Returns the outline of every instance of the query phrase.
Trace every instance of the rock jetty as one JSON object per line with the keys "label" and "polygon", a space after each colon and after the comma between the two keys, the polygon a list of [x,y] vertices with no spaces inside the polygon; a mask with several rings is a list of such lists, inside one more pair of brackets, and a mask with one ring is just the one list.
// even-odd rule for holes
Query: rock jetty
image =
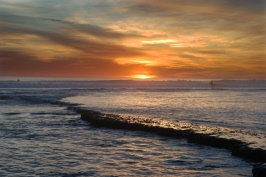
{"label": "rock jetty", "polygon": [[249,147],[247,143],[234,139],[228,139],[215,136],[208,134],[200,133],[196,132],[192,129],[185,128],[181,126],[173,126],[162,123],[155,120],[146,118],[147,119],[141,119],[130,117],[125,118],[117,115],[100,113],[100,112],[88,110],[77,109],[76,112],[81,114],[82,119],[89,122],[93,125],[99,127],[104,127],[116,129],[122,129],[136,131],[141,131],[150,132],[165,136],[171,137],[182,138],[186,138],[190,142],[199,144],[206,145],[218,148],[222,148],[231,150],[233,156],[238,156],[252,161],[266,163],[266,151],[262,149],[258,148],[253,148]]}

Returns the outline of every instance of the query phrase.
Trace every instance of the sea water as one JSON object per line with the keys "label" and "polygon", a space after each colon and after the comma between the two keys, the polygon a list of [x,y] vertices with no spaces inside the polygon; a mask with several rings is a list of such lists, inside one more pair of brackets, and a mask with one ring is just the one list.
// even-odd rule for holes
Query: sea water
{"label": "sea water", "polygon": [[[261,148],[265,150],[266,128],[265,119],[266,111],[265,107],[266,97],[265,83],[250,81],[220,82],[219,88],[210,91],[208,82],[180,81],[57,81],[32,80],[17,82],[4,80],[0,82],[0,169],[0,176],[163,176],[252,176],[252,166],[256,163],[237,157],[231,156],[231,152],[227,150],[189,143],[184,139],[178,139],[160,136],[155,134],[137,131],[118,130],[94,127],[80,119],[80,115],[74,112],[69,105],[85,109],[139,118],[146,117],[172,123],[183,122],[197,131],[202,131],[200,127],[204,127],[209,131],[223,137],[232,137],[248,143],[252,146]],[[50,104],[57,101],[64,103],[69,106]]]}

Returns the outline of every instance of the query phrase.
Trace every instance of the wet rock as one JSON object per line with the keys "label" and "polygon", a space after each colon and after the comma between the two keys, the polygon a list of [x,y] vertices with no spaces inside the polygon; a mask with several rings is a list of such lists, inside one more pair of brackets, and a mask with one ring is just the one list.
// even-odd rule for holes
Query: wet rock
{"label": "wet rock", "polygon": [[90,122],[94,126],[111,128],[118,129],[123,129],[137,131],[141,131],[150,132],[165,136],[179,138],[186,138],[190,142],[220,148],[228,149],[232,151],[232,155],[242,157],[251,160],[263,162],[266,162],[266,154],[265,150],[261,149],[255,149],[250,147],[245,143],[241,141],[233,139],[228,139],[201,133],[197,133],[190,129],[181,129],[168,127],[164,127],[157,124],[156,125],[156,121],[148,120],[140,120],[129,118],[130,119],[125,119],[117,115],[109,114],[104,114],[99,112],[88,110],[84,110],[80,109],[75,111],[81,114],[81,118],[86,121]]}
{"label": "wet rock", "polygon": [[253,177],[266,177],[266,164],[260,164],[262,165],[257,165],[253,167],[252,171],[253,175]]}
{"label": "wet rock", "polygon": [[265,162],[266,160],[266,153],[263,149],[257,148],[256,149],[248,147],[249,146],[243,145],[241,146],[235,146],[232,150],[232,155],[235,156],[244,157],[242,158],[250,159],[252,160]]}

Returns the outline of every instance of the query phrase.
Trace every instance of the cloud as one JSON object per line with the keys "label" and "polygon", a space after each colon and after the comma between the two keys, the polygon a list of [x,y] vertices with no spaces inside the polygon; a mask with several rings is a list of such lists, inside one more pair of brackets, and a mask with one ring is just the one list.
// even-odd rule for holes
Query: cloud
{"label": "cloud", "polygon": [[[34,35],[48,40],[51,42],[75,49],[91,55],[99,57],[104,56],[104,57],[108,56],[110,58],[139,55],[141,53],[133,48],[126,47],[121,45],[115,44],[115,42],[108,42],[103,43],[101,40],[87,39],[82,38],[74,34],[77,30],[85,32],[90,35],[105,39],[110,38],[118,40],[120,38],[127,37],[131,37],[131,35],[117,33],[110,30],[97,27],[89,25],[80,25],[69,22],[54,19],[36,18],[27,17],[19,16],[6,16],[2,15],[0,18],[7,20],[1,23],[8,23],[1,27],[0,32],[3,35]],[[48,23],[48,29],[43,27],[47,24],[46,21],[62,24],[66,24],[69,26],[73,27],[73,29],[66,29],[61,27],[57,29],[55,28],[50,28]],[[33,23],[41,23],[42,27],[35,25],[30,24]],[[14,19],[12,24],[6,19]],[[18,20],[21,24],[15,24]],[[29,25],[24,25],[24,22],[28,23]]]}
{"label": "cloud", "polygon": [[266,45],[265,38],[265,0],[239,0],[235,1],[229,0],[142,0],[92,0],[88,1],[80,0],[71,1],[67,0],[27,0],[23,1],[15,0],[0,0],[0,75],[24,74],[31,75],[46,75],[61,76],[65,75],[93,77],[120,77],[132,75],[149,74],[167,78],[193,78],[197,77],[208,78],[218,78],[249,77],[265,78],[265,49]]}
{"label": "cloud", "polygon": [[37,57],[30,54],[21,52],[13,51],[0,51],[0,75],[19,76],[64,76],[81,77],[122,77],[131,74],[130,71],[134,69],[142,67],[138,64],[128,65],[120,65],[108,59],[96,58],[91,58],[88,56],[81,56],[78,58],[55,58],[50,61],[44,61]]}
{"label": "cloud", "polygon": [[138,0],[137,3],[129,5],[127,9],[129,13],[131,13],[137,16],[142,16],[142,20],[148,20],[149,18],[154,20],[158,20],[157,24],[161,23],[159,28],[167,28],[171,31],[178,33],[190,33],[201,32],[218,33],[222,30],[227,28],[236,31],[234,32],[242,33],[243,29],[239,30],[241,28],[248,26],[252,26],[265,20],[265,0],[259,0],[252,1],[242,0],[235,1],[227,0],[189,0],[191,1],[183,0],[167,0],[163,1],[157,0],[148,0],[144,1]]}
{"label": "cloud", "polygon": [[213,12],[216,11],[222,12],[222,11],[231,13],[235,12],[235,14],[242,12],[250,13],[251,12],[256,14],[265,12],[265,0],[253,0],[255,1],[241,0],[236,1],[228,0],[189,0],[191,1],[183,0],[166,0],[162,1],[158,0],[147,0],[143,1],[141,0],[137,0],[135,4],[128,5],[128,11],[135,11],[155,15],[162,15],[165,17],[171,17],[172,14],[176,16],[184,14],[191,15],[198,14],[200,15],[205,14],[201,12],[212,13],[214,15],[218,15],[227,17],[227,15],[233,15],[231,14],[227,14],[223,13],[221,14]]}
{"label": "cloud", "polygon": [[203,60],[203,58],[192,55],[184,54],[180,54],[182,55],[178,55],[182,58],[193,60]]}
{"label": "cloud", "polygon": [[138,65],[122,66],[113,61],[118,57],[133,57],[143,54],[139,50],[119,44],[123,39],[141,37],[138,35],[116,32],[112,30],[105,28],[87,24],[79,24],[63,20],[39,17],[32,17],[13,15],[5,15],[1,14],[0,19],[0,34],[3,36],[0,38],[1,44],[0,65],[0,75],[14,75],[43,76],[47,75],[54,76],[61,76],[66,75],[70,76],[91,77],[115,77],[113,76],[122,77],[129,70],[134,67],[138,67]]}
{"label": "cloud", "polygon": [[120,39],[127,38],[138,38],[143,37],[143,36],[135,34],[131,34],[123,33],[116,32],[110,29],[104,28],[98,26],[87,24],[80,24],[64,20],[54,19],[52,18],[34,17],[23,16],[13,15],[0,14],[0,19],[9,23],[13,22],[12,23],[20,26],[24,26],[26,24],[30,24],[26,27],[34,28],[39,27],[35,24],[41,24],[42,27],[51,27],[46,30],[56,30],[56,29],[64,27],[65,28],[71,32],[81,32],[100,38]]}

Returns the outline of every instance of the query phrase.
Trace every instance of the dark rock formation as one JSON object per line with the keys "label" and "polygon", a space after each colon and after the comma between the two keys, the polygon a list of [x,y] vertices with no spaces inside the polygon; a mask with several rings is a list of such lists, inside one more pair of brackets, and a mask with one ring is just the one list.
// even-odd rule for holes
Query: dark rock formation
{"label": "dark rock formation", "polygon": [[244,158],[253,160],[257,161],[261,161],[266,162],[266,154],[265,150],[257,148],[258,149],[251,148],[245,145],[241,145],[243,146],[237,147],[239,146],[233,147],[232,151],[232,155],[235,156],[239,156]]}
{"label": "dark rock formation", "polygon": [[266,177],[266,164],[261,164],[263,165],[258,165],[254,166],[252,170],[253,176],[254,177]]}
{"label": "dark rock formation", "polygon": [[238,156],[250,160],[262,162],[266,162],[266,151],[262,149],[256,149],[249,147],[247,143],[238,140],[222,138],[208,134],[198,133],[191,129],[182,129],[182,127],[175,127],[159,126],[161,124],[151,119],[143,119],[127,118],[123,118],[117,115],[109,114],[104,114],[99,112],[87,110],[77,109],[76,112],[81,114],[81,118],[86,121],[90,122],[94,126],[111,128],[118,129],[124,129],[128,130],[139,131],[152,132],[160,135],[179,138],[186,138],[190,142],[219,148],[223,148],[231,150],[233,156]]}

